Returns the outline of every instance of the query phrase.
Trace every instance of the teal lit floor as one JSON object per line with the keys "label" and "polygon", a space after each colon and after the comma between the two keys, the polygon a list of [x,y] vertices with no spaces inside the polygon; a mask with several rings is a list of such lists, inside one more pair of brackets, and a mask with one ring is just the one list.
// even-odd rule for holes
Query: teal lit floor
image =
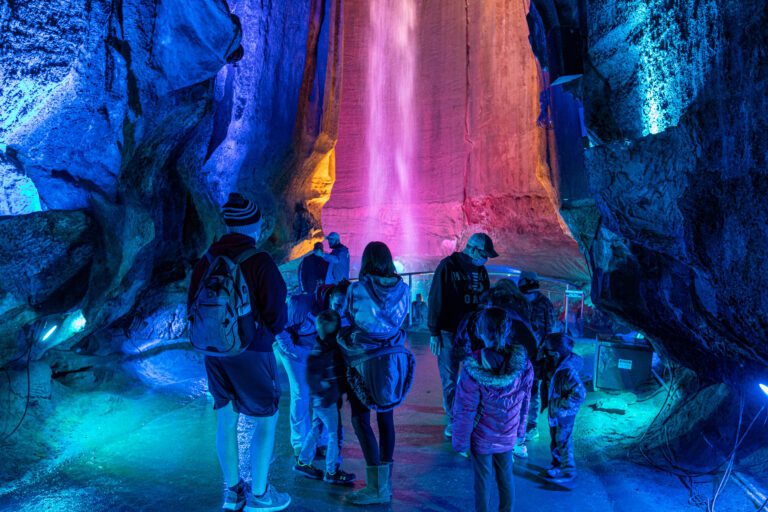
{"label": "teal lit floor", "polygon": [[[10,481],[0,481],[0,510],[27,512],[50,511],[217,511],[220,504],[221,481],[214,448],[214,416],[207,396],[192,393],[145,391],[137,387],[130,394],[101,391],[87,394],[63,393],[58,405],[45,422],[25,425],[26,435],[34,428],[45,441],[30,446],[33,453],[23,453],[18,445],[3,448],[4,475],[12,474]],[[639,402],[632,392],[611,396],[591,392],[577,422],[576,451],[580,474],[573,488],[548,485],[537,474],[549,463],[547,431],[531,446],[531,459],[516,466],[516,511],[615,511],[628,512],[701,510],[689,504],[689,493],[676,478],[633,464],[627,459],[625,447],[632,436],[638,436],[657,411],[664,394]],[[440,403],[440,387],[434,358],[428,352],[425,335],[412,336],[418,363],[416,384],[406,404],[396,410],[397,441],[393,503],[370,510],[467,512],[473,510],[471,463],[453,453],[443,434],[443,418]],[[293,496],[292,511],[348,511],[341,500],[348,489],[304,479],[290,471],[292,460],[288,436],[288,388],[285,382],[275,460],[270,481]],[[364,463],[345,410],[346,469],[364,475]],[[624,415],[595,411],[586,406],[608,398],[628,404]],[[729,489],[730,501],[723,498],[717,511],[752,510],[736,489]],[[581,345],[579,350],[589,357],[589,345]]]}

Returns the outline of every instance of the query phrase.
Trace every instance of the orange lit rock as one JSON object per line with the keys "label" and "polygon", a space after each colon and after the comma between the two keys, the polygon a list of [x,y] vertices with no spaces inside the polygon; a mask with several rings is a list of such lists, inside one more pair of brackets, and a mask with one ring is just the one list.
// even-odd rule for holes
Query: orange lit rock
{"label": "orange lit rock", "polygon": [[[391,113],[402,93],[395,88],[409,87],[407,70],[386,76],[380,105],[371,102],[371,68],[375,67],[377,55],[370,52],[381,26],[372,24],[375,9],[365,1],[345,3],[342,99],[339,120],[335,181],[331,198],[323,211],[323,230],[338,231],[351,250],[354,264],[366,243],[374,239],[387,242],[409,271],[432,270],[440,258],[463,246],[471,232],[487,231],[494,239],[502,256],[495,262],[580,281],[587,280],[583,258],[558,212],[558,196],[546,158],[547,132],[535,126],[539,110],[539,72],[528,39],[524,2],[470,1],[416,2],[412,0],[390,0],[389,29],[413,42],[415,65],[412,128],[389,121],[384,130],[394,142],[403,130],[412,130],[414,152],[407,179],[408,193],[401,192],[402,182],[390,176],[391,166],[371,179],[367,176],[372,164],[368,145],[376,142],[381,127],[371,127],[379,111],[383,119],[404,119]],[[370,201],[377,193],[383,196],[379,207],[371,207]],[[415,17],[412,30],[402,26],[412,12]],[[415,243],[404,240],[407,229],[414,229]],[[393,65],[399,66],[406,57],[392,55]],[[383,150],[401,151],[395,142]]]}

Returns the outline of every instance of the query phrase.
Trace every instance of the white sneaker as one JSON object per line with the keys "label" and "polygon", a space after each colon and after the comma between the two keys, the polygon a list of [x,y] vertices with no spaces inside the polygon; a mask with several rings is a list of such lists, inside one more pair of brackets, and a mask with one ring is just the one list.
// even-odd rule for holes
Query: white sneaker
{"label": "white sneaker", "polygon": [[450,438],[452,437],[453,425],[452,423],[448,423],[445,428],[444,433],[445,437]]}
{"label": "white sneaker", "polygon": [[513,451],[513,455],[516,457],[526,459],[524,458],[528,458],[528,452],[527,447],[528,446],[519,444],[514,446]]}
{"label": "white sneaker", "polygon": [[266,493],[262,497],[257,497],[251,493],[247,496],[247,502],[243,512],[275,512],[283,510],[289,506],[291,502],[291,498],[288,494],[279,492],[272,486],[268,484]]}

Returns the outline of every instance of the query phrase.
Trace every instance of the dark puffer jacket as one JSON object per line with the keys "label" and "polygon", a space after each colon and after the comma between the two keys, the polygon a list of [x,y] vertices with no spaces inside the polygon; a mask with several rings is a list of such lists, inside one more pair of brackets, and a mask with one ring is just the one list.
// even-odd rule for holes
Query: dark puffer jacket
{"label": "dark puffer jacket", "polygon": [[541,409],[548,407],[550,420],[575,416],[586,397],[586,389],[580,377],[579,373],[583,365],[582,357],[572,353],[559,364],[552,374],[548,377],[547,390]]}
{"label": "dark puffer jacket", "polygon": [[526,355],[526,351],[521,345],[514,345],[512,353],[507,359],[503,355],[489,349],[478,351],[464,361],[457,386],[454,404],[454,418],[452,444],[456,451],[465,452],[471,448],[472,452],[478,454],[503,453],[513,449],[518,438],[524,437],[531,390],[533,379],[533,368]]}
{"label": "dark puffer jacket", "polygon": [[326,408],[336,404],[341,396],[345,391],[345,364],[335,336],[331,339],[323,341],[318,337],[312,350],[307,360],[307,379],[313,406]]}
{"label": "dark puffer jacket", "polygon": [[347,365],[347,379],[349,388],[366,407],[382,412],[393,409],[402,403],[411,386],[415,367],[415,360],[412,354],[405,346],[406,337],[402,325],[407,315],[410,291],[408,286],[398,277],[375,277],[366,275],[348,288],[345,314],[351,325],[340,333],[338,340]]}
{"label": "dark puffer jacket", "polygon": [[554,307],[549,299],[540,292],[536,292],[534,299],[530,302],[530,324],[533,331],[536,336],[539,346],[543,341],[547,335],[551,333],[554,325],[555,317]]}

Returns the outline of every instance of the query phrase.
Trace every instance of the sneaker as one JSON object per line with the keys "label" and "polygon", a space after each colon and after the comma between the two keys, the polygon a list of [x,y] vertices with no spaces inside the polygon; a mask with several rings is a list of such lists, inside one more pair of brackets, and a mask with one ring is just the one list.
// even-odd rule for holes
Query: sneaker
{"label": "sneaker", "polygon": [[268,484],[267,490],[262,496],[258,497],[251,493],[247,494],[247,502],[243,512],[275,512],[283,510],[289,506],[291,502],[291,498],[288,494],[279,492],[272,486]]}
{"label": "sneaker", "polygon": [[250,490],[247,484],[246,484],[241,480],[237,485],[232,488],[225,489],[224,494],[224,502],[222,506],[222,511],[226,512],[231,511],[241,511],[246,503],[246,497]]}
{"label": "sneaker", "polygon": [[323,480],[331,484],[343,485],[347,485],[351,484],[355,481],[356,477],[354,473],[348,473],[339,469],[334,473],[325,472]]}
{"label": "sneaker", "polygon": [[316,468],[310,464],[304,464],[300,461],[296,461],[298,462],[293,466],[293,471],[301,474],[307,478],[314,479],[320,479],[323,477],[323,473],[321,469]]}
{"label": "sneaker", "polygon": [[574,480],[576,476],[575,471],[567,469],[564,470],[556,467],[552,467],[547,469],[545,473],[545,478],[550,481],[557,483],[563,483],[568,482]]}
{"label": "sneaker", "polygon": [[514,446],[513,451],[513,455],[516,457],[523,459],[528,458],[528,453],[527,446],[523,444],[518,444]]}
{"label": "sneaker", "polygon": [[535,426],[530,428],[529,428],[526,433],[526,441],[537,440],[540,436],[538,428]]}
{"label": "sneaker", "polygon": [[448,423],[445,428],[444,431],[445,438],[446,437],[450,438],[452,437],[453,425],[452,423]]}

